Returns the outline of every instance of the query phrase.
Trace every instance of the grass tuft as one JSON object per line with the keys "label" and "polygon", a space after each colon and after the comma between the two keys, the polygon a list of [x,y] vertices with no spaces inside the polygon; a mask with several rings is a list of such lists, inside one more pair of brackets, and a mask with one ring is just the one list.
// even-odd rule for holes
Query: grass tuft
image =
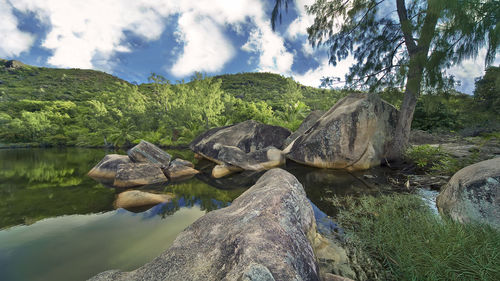
{"label": "grass tuft", "polygon": [[338,216],[339,223],[345,228],[349,238],[358,247],[365,251],[372,257],[380,261],[388,270],[390,278],[394,280],[500,280],[500,232],[486,225],[456,223],[447,218],[442,219],[428,208],[418,196],[403,194],[376,197],[367,196],[356,199],[351,198],[345,199],[336,198],[333,202],[342,208]]}

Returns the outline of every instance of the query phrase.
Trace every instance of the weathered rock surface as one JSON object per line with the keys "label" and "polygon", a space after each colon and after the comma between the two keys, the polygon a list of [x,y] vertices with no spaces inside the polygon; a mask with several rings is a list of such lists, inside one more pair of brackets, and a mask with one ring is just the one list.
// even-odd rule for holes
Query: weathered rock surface
{"label": "weathered rock surface", "polygon": [[320,110],[316,110],[311,112],[310,113],[303,121],[297,130],[294,132],[285,140],[284,145],[285,148],[289,145],[297,138],[314,125],[317,121],[325,112],[326,111]]}
{"label": "weathered rock surface", "polygon": [[488,160],[477,163],[464,168],[457,172],[444,187],[442,191],[437,198],[437,206],[440,212],[447,214],[454,220],[465,223],[473,222],[486,223],[500,230],[500,157]]}
{"label": "weathered rock surface", "polygon": [[304,164],[324,168],[334,168],[352,170],[361,170],[380,165],[387,153],[387,147],[393,136],[397,118],[397,110],[391,105],[383,101],[376,95],[370,95],[355,93],[340,100],[310,128],[300,136],[290,145],[284,151],[289,159]]}
{"label": "weathered rock surface", "polygon": [[141,163],[145,163],[160,164],[168,167],[171,159],[171,155],[156,146],[155,145],[143,140],[141,140],[139,144],[130,149],[127,153],[130,158],[133,162]]}
{"label": "weathered rock surface", "polygon": [[108,154],[95,166],[88,172],[88,176],[98,180],[112,183],[114,180],[118,170],[118,165],[132,163],[127,155]]}
{"label": "weathered rock surface", "polygon": [[195,169],[194,168],[194,164],[189,161],[181,159],[174,159],[167,168],[163,170],[165,174],[168,178],[172,180],[185,179],[193,176],[199,173],[199,171]]}
{"label": "weathered rock surface", "polygon": [[98,280],[319,280],[318,271],[310,240],[316,231],[313,211],[302,187],[293,175],[281,169],[272,169],[264,174],[256,184],[239,197],[228,207],[210,212],[198,220],[180,234],[169,249],[149,263],[131,272],[108,271],[100,274],[90,280]]}
{"label": "weathered rock surface", "polygon": [[113,184],[116,187],[131,187],[143,185],[163,183],[168,181],[161,168],[162,166],[159,164],[143,163],[131,163],[127,164],[122,164],[118,166],[118,170]]}
{"label": "weathered rock surface", "polygon": [[203,156],[209,159],[216,159],[219,151],[213,147],[216,144],[237,147],[246,153],[252,152],[258,150],[271,146],[278,148],[282,148],[284,141],[291,133],[288,129],[282,127],[263,124],[252,120],[247,121],[224,127],[215,128],[207,131],[199,136],[191,142],[190,147],[194,152]]}
{"label": "weathered rock surface", "polygon": [[268,169],[279,166],[285,162],[284,154],[277,148],[281,148],[285,140],[291,133],[289,130],[281,127],[262,124],[252,120],[225,127],[217,128],[208,131],[198,137],[190,144],[190,148],[198,155],[200,155],[218,164],[212,174],[216,177],[221,177],[242,170],[252,170],[256,171]]}
{"label": "weathered rock surface", "polygon": [[119,194],[114,204],[116,208],[132,208],[153,205],[166,202],[170,202],[174,196],[171,194],[158,194],[146,192],[135,190],[129,190],[131,191],[126,191]]}
{"label": "weathered rock surface", "polygon": [[236,147],[245,153],[249,153],[271,146],[278,148],[282,147],[285,139],[292,133],[288,129],[277,126],[266,125],[252,120],[251,120],[229,126],[211,129],[197,137],[190,145],[190,149],[196,153],[214,162],[223,162],[218,159],[219,151],[220,147],[229,146]]}
{"label": "weathered rock surface", "polygon": [[211,173],[212,177],[217,179],[220,178],[227,176],[236,172],[244,171],[241,168],[224,163],[225,164],[221,164],[214,166]]}

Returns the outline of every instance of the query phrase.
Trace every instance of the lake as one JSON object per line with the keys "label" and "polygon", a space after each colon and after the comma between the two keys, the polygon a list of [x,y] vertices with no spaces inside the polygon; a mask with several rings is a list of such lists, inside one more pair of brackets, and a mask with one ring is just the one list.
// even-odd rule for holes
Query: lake
{"label": "lake", "polygon": [[[0,280],[85,280],[98,273],[109,269],[132,270],[151,260],[170,246],[177,234],[207,212],[227,206],[257,180],[262,173],[247,172],[220,179],[213,179],[207,174],[213,164],[202,161],[195,166],[204,173],[185,181],[141,188],[145,190],[174,193],[177,197],[170,203],[157,205],[147,210],[137,210],[113,209],[113,203],[119,190],[104,185],[88,177],[87,172],[107,154],[117,152],[100,149],[70,148],[33,149],[0,149]],[[336,214],[328,199],[335,195],[339,196],[378,193],[389,170],[380,168],[354,173],[307,167],[288,162],[284,168],[295,175],[303,185],[313,205],[317,218]],[[166,150],[175,157],[194,160],[192,151]]]}

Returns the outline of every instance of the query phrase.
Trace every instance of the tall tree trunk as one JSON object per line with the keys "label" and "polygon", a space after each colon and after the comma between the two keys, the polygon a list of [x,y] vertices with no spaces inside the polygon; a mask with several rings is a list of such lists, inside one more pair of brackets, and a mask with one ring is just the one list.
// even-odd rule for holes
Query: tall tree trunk
{"label": "tall tree trunk", "polygon": [[410,59],[403,101],[399,112],[395,130],[395,135],[388,149],[386,158],[393,161],[401,159],[405,151],[408,146],[413,116],[418,98],[420,94],[422,78],[428,61],[428,54],[442,6],[441,0],[427,0],[427,10],[423,25],[420,31],[420,37],[417,43],[413,36],[415,28],[409,20],[405,4],[405,0],[396,0],[397,10],[405,42]]}
{"label": "tall tree trunk", "polygon": [[403,101],[400,108],[396,125],[394,137],[388,150],[387,158],[392,161],[399,160],[402,156],[408,146],[411,126],[416,105],[420,92],[422,77],[422,70],[416,62],[414,64],[410,58],[410,63],[405,90]]}

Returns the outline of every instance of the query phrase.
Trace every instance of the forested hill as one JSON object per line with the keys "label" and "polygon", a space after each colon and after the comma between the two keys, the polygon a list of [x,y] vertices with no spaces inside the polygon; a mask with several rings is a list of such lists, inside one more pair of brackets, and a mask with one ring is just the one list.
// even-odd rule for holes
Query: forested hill
{"label": "forested hill", "polygon": [[72,69],[64,69],[37,67],[26,65],[18,61],[9,61],[0,59],[0,99],[4,101],[20,100],[24,99],[43,100],[47,101],[52,100],[65,100],[80,101],[89,99],[101,92],[106,91],[116,92],[123,87],[132,86],[128,82],[103,72],[94,70]]}
{"label": "forested hill", "polygon": [[17,61],[0,60],[0,146],[14,143],[42,145],[72,145],[83,146],[128,145],[142,138],[163,145],[186,143],[194,136],[208,127],[220,126],[249,119],[284,126],[294,130],[308,112],[315,109],[327,109],[346,93],[343,92],[306,87],[297,83],[290,78],[268,73],[246,73],[213,77],[195,76],[191,82],[171,84],[156,75],[156,82],[136,85],[100,71],[76,69],[60,69],[29,66]]}
{"label": "forested hill", "polygon": [[[130,145],[142,139],[161,145],[172,145],[185,144],[207,128],[226,125],[251,119],[265,123],[283,126],[293,130],[298,127],[305,116],[312,110],[320,109],[326,110],[349,92],[340,90],[320,89],[303,86],[289,78],[269,73],[243,73],[206,77],[197,73],[190,82],[173,84],[158,76],[152,76],[154,83],[135,85],[103,72],[91,70],[46,68],[30,66],[17,61],[0,60],[0,147],[14,144],[96,146],[115,146]],[[497,75],[499,68],[492,67],[487,70],[485,76],[476,83],[478,87],[474,97],[446,92],[421,95],[416,107],[412,127],[425,130],[458,131],[468,130],[473,132],[498,130],[499,106]],[[387,89],[380,93],[382,97],[396,106],[401,103],[402,93],[396,90]]]}

